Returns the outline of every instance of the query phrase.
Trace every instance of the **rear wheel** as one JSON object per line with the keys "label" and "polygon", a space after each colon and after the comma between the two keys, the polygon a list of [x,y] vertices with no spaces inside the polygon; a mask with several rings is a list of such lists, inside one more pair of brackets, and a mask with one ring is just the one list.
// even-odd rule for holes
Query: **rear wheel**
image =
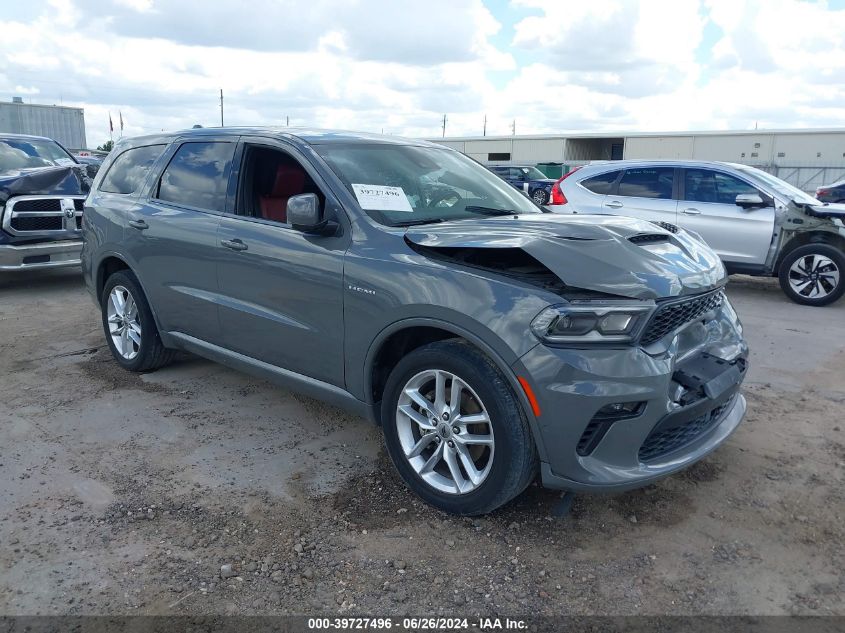
{"label": "rear wheel", "polygon": [[802,246],[790,252],[784,257],[779,270],[779,281],[784,293],[795,302],[806,305],[821,306],[831,304],[840,298],[845,290],[845,254],[839,249],[829,244],[817,243]]}
{"label": "rear wheel", "polygon": [[143,292],[134,274],[126,270],[121,270],[110,276],[104,286],[101,302],[102,322],[108,345],[116,361],[123,367],[131,371],[142,372],[158,369],[171,361],[174,352],[162,344],[153,316]]}
{"label": "rear wheel", "polygon": [[545,190],[541,189],[538,189],[533,192],[532,197],[535,203],[541,205],[545,205],[548,201],[548,196]]}
{"label": "rear wheel", "polygon": [[425,501],[441,510],[455,514],[475,515],[489,512],[517,496],[535,477],[538,463],[534,444],[526,418],[511,388],[493,363],[478,350],[461,341],[441,341],[421,347],[403,358],[392,371],[386,385],[382,416],[386,445],[392,461],[408,486]]}

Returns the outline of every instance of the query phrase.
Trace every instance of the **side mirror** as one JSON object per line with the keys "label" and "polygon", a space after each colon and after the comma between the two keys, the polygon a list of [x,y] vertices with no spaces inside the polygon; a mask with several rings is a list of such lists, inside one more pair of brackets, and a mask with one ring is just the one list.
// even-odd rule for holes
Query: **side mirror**
{"label": "side mirror", "polygon": [[757,207],[761,207],[765,204],[762,198],[759,194],[753,193],[755,194],[741,194],[737,195],[735,201],[736,205],[746,209]]}
{"label": "side mirror", "polygon": [[287,221],[291,224],[293,228],[305,232],[311,232],[318,231],[325,226],[325,221],[323,220],[317,195],[313,193],[307,193],[290,197],[287,202],[286,213],[287,211]]}

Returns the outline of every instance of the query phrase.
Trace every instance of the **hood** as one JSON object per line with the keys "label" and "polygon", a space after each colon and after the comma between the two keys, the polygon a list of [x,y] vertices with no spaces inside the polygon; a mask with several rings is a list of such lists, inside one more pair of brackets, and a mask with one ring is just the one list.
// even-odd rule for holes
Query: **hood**
{"label": "hood", "polygon": [[87,195],[92,182],[85,165],[74,164],[65,166],[54,166],[7,171],[0,173],[0,204],[4,204],[9,198],[20,195]]}
{"label": "hood", "polygon": [[464,220],[414,227],[405,232],[406,239],[416,245],[441,251],[448,249],[521,249],[553,273],[568,287],[639,299],[654,299],[700,293],[714,288],[724,283],[726,272],[718,256],[705,244],[684,231],[674,233],[649,222],[617,216],[532,214],[528,215]]}
{"label": "hood", "polygon": [[552,184],[556,182],[556,179],[548,178],[545,178],[541,179],[531,179],[530,181],[531,183]]}
{"label": "hood", "polygon": [[833,203],[828,204],[808,205],[798,205],[800,206],[804,206],[805,211],[809,216],[824,218],[837,218],[841,220],[845,220],[845,204]]}

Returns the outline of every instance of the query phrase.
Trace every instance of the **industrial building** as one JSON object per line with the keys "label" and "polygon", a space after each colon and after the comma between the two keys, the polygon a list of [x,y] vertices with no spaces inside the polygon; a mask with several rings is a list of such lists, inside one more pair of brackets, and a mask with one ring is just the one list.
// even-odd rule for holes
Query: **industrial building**
{"label": "industrial building", "polygon": [[21,97],[15,97],[9,102],[0,102],[0,132],[35,135],[48,137],[53,139],[70,149],[81,149],[87,147],[83,108],[25,103]]}
{"label": "industrial building", "polygon": [[814,191],[816,187],[842,179],[845,175],[845,128],[829,129],[725,131],[642,133],[577,133],[554,135],[530,135],[518,136],[433,138],[428,140],[454,148],[485,164],[502,164],[561,165],[563,172],[574,166],[600,160],[643,159],[692,159],[737,162],[759,167],[806,191]]}

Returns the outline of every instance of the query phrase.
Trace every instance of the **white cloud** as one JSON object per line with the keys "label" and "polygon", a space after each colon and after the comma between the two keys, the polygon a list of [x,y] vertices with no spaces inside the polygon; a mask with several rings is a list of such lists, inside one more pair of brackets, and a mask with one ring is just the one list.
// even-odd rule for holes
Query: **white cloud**
{"label": "white cloud", "polygon": [[507,134],[514,118],[519,133],[604,129],[650,130],[727,128],[813,126],[845,126],[845,12],[801,0],[594,0],[569,4],[553,0],[514,0],[505,15],[521,15],[513,25],[503,24],[481,0],[442,0],[409,3],[390,0],[257,0],[249,4],[232,0],[166,2],[162,0],[53,0],[24,4],[0,18],[0,94],[4,97],[35,94],[35,101],[84,105],[90,145],[100,144],[108,135],[108,112],[123,111],[126,135],[219,122],[218,89],[224,88],[226,124],[291,124],[337,127],[437,137],[443,112],[449,115],[447,134],[479,134],[486,113],[489,133]]}

